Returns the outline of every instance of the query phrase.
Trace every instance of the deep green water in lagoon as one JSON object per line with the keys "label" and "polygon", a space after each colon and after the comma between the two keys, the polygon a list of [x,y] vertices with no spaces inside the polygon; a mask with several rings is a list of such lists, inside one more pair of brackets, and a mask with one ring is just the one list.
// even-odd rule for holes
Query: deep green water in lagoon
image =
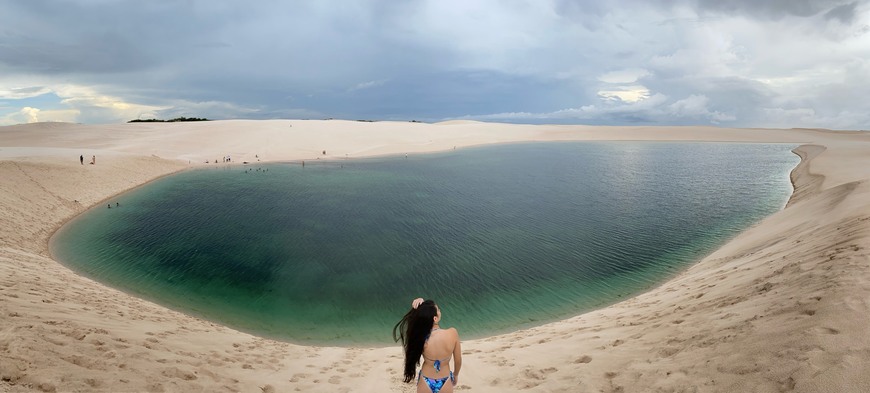
{"label": "deep green water in lagoon", "polygon": [[800,160],[790,151],[795,145],[773,144],[625,142],[560,142],[487,146],[434,154],[362,159],[262,165],[215,166],[169,176],[110,200],[113,207],[97,206],[63,227],[50,242],[55,257],[79,273],[157,303],[259,335],[301,343],[341,345],[378,345],[391,343],[390,330],[407,309],[412,297],[434,298],[443,308],[443,326],[458,326],[464,338],[480,337],[560,319],[622,300],[661,283],[757,221],[783,207],[791,191],[788,173]]}

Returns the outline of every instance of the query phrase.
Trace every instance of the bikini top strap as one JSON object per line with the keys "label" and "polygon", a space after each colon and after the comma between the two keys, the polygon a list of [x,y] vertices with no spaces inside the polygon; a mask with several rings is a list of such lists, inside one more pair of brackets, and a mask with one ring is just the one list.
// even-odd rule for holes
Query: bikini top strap
{"label": "bikini top strap", "polygon": [[440,328],[436,328],[429,331],[431,332],[427,334],[425,338],[425,342],[429,342],[428,341],[432,333],[433,332],[439,330],[440,330]]}

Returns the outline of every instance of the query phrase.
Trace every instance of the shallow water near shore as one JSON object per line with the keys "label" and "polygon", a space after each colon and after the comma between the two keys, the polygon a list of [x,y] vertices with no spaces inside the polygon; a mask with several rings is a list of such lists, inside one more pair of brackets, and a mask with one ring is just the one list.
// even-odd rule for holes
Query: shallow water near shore
{"label": "shallow water near shore", "polygon": [[656,285],[705,255],[753,223],[783,207],[791,191],[788,173],[799,161],[790,144],[619,142],[558,142],[487,146],[434,154],[362,159],[262,165],[216,165],[167,177],[112,199],[112,209],[100,205],[65,225],[52,240],[52,255],[78,272],[144,298],[251,333],[299,343],[377,345],[391,343],[390,330],[407,309],[412,297],[434,298],[443,308],[444,326],[458,326],[464,338],[479,337],[556,320],[619,301]]}

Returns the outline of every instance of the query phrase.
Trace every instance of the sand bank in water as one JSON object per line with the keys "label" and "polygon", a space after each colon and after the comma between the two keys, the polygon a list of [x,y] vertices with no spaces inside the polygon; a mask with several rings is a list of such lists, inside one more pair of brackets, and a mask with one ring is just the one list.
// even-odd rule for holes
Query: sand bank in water
{"label": "sand bank in water", "polygon": [[[77,275],[50,258],[47,243],[54,230],[86,208],[150,180],[230,155],[235,162],[306,160],[427,152],[481,144],[523,141],[610,140],[788,142],[803,145],[796,151],[803,159],[791,176],[796,190],[787,207],[744,232],[706,258],[656,289],[609,307],[539,327],[463,343],[465,358],[459,389],[478,391],[618,391],[825,392],[866,391],[870,385],[870,317],[870,134],[811,130],[722,129],[707,127],[615,127],[511,125],[464,122],[433,124],[386,122],[371,123],[336,121],[222,121],[195,123],[98,125],[38,124],[0,128],[0,391],[276,391],[373,392],[414,390],[400,382],[401,352],[398,346],[383,348],[308,347],[263,339],[157,306]],[[87,164],[96,155],[96,165]]]}

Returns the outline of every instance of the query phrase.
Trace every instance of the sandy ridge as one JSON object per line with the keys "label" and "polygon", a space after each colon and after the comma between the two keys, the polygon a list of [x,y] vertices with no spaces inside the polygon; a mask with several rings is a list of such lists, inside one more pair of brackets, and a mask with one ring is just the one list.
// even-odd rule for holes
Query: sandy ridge
{"label": "sandy ridge", "polygon": [[[73,274],[48,256],[47,241],[54,229],[89,206],[111,200],[111,196],[155,178],[231,153],[236,161],[314,159],[326,148],[328,158],[435,151],[464,146],[532,140],[659,140],[785,142],[807,144],[795,150],[802,160],[791,176],[796,190],[787,207],[746,231],[696,265],[656,289],[607,308],[535,328],[464,343],[466,361],[459,389],[479,391],[760,391],[866,391],[870,384],[870,341],[866,322],[870,313],[870,161],[870,139],[867,134],[802,130],[741,130],[694,127],[669,128],[499,125],[471,122],[432,124],[277,121],[235,121],[198,124],[93,126],[56,124],[0,127],[0,391],[410,391],[398,381],[401,355],[397,347],[367,348],[306,347],[259,338],[163,308]],[[79,165],[75,151],[97,154],[97,166]]]}

